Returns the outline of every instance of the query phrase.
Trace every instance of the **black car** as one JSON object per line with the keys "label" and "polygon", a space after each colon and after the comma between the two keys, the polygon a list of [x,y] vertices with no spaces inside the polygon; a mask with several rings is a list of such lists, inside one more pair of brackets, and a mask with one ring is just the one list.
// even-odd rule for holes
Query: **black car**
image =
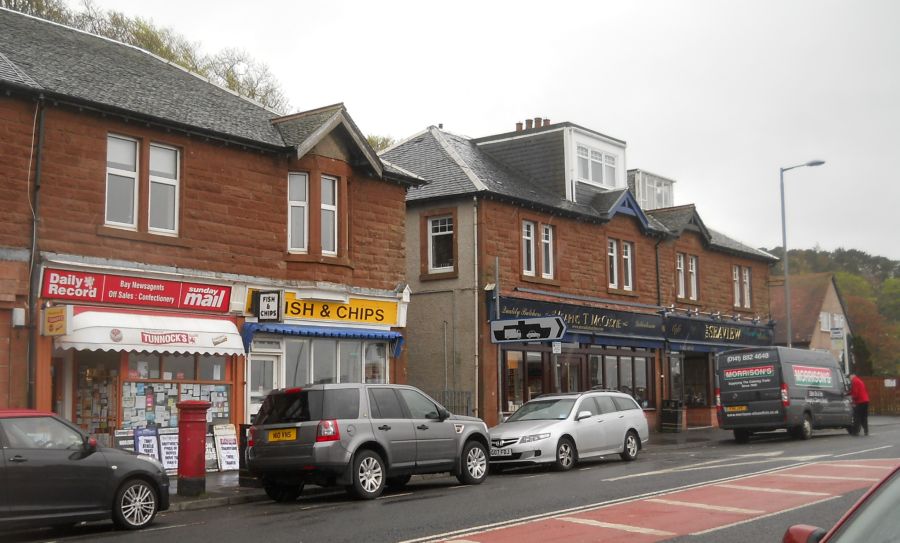
{"label": "black car", "polygon": [[96,440],[87,436],[76,427],[52,413],[23,409],[0,409],[0,530],[32,526],[64,526],[86,521],[110,519],[121,529],[138,529],[150,525],[158,512],[169,508],[169,480],[161,464],[152,458],[117,449],[98,447]]}

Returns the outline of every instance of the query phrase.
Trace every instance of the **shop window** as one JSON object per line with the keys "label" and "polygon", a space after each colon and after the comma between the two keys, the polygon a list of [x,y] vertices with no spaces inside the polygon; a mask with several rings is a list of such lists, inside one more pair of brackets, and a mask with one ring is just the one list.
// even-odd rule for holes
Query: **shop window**
{"label": "shop window", "polygon": [[199,380],[204,381],[218,381],[225,380],[226,376],[225,370],[226,368],[226,358],[223,356],[206,356],[201,358],[199,369]]}
{"label": "shop window", "polygon": [[361,373],[362,369],[361,356],[361,342],[357,341],[342,341],[340,344],[340,356],[339,360],[340,378],[340,382],[362,382]]}
{"label": "shop window", "polygon": [[133,379],[161,379],[161,362],[159,354],[140,352],[131,352],[128,354],[129,372],[128,378]]}
{"label": "shop window", "polygon": [[606,388],[614,390],[618,390],[619,386],[618,371],[618,358],[614,356],[604,356],[605,373],[605,378]]}
{"label": "shop window", "polygon": [[336,362],[337,364],[336,352],[337,342],[333,340],[313,340],[312,350],[313,360],[312,382],[316,384],[329,383],[333,383],[337,381]]}
{"label": "shop window", "polygon": [[309,372],[309,359],[310,353],[309,340],[303,339],[285,339],[286,350],[285,365],[285,386],[292,387],[303,386],[310,383]]}
{"label": "shop window", "polygon": [[506,381],[506,400],[507,404],[505,410],[511,412],[517,410],[524,402],[524,353],[520,351],[505,351],[506,365],[504,374]]}
{"label": "shop window", "polygon": [[165,380],[182,380],[186,379],[191,380],[195,380],[195,364],[194,355],[175,355],[166,355],[162,357],[162,365],[165,369],[163,370],[162,377]]}
{"label": "shop window", "polygon": [[542,354],[538,352],[526,352],[526,362],[529,399],[533,398],[544,393],[543,366]]}
{"label": "shop window", "polygon": [[630,395],[634,395],[633,378],[633,361],[631,357],[620,357],[619,362],[620,382],[618,388],[620,391]]}
{"label": "shop window", "polygon": [[385,343],[366,343],[365,350],[365,373],[366,383],[376,383],[380,384],[386,382],[387,368],[387,347]]}
{"label": "shop window", "polygon": [[[275,363],[273,359],[255,359],[250,366],[250,385],[251,391],[261,393],[271,391],[274,387],[274,379]],[[294,380],[288,380],[291,386],[297,386]]]}
{"label": "shop window", "polygon": [[680,354],[675,353],[668,356],[669,366],[669,399],[672,400],[684,401],[684,389],[683,366],[683,360]]}

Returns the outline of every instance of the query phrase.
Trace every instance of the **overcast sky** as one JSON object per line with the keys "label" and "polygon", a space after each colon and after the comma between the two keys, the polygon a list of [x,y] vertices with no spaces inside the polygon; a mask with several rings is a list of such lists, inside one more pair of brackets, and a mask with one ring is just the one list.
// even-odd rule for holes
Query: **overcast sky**
{"label": "overcast sky", "polygon": [[96,0],[98,5],[145,17],[201,43],[206,53],[237,46],[270,66],[297,111],[343,102],[363,132],[402,139],[439,122],[451,133],[476,137],[513,130],[515,122],[537,116],[576,123],[627,142],[627,165],[675,179],[675,205],[695,203],[706,225],[755,247],[781,246],[779,168],[822,158],[827,165],[785,173],[788,248],[858,249],[900,261],[900,2],[859,0],[773,1],[558,1],[346,2],[162,0]]}

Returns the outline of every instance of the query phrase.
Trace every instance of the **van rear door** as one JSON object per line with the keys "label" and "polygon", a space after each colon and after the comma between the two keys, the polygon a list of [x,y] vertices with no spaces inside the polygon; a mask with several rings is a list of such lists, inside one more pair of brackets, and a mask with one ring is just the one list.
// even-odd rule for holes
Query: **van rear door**
{"label": "van rear door", "polygon": [[721,408],[719,412],[720,426],[725,429],[744,428],[773,428],[784,424],[784,414],[781,393],[782,380],[777,351],[773,349],[760,349],[725,352],[717,355],[716,366]]}

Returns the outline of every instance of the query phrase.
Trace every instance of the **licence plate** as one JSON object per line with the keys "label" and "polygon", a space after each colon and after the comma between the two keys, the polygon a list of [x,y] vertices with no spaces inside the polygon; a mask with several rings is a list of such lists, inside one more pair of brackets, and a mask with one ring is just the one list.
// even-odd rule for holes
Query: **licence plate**
{"label": "licence plate", "polygon": [[268,431],[268,442],[289,441],[296,440],[296,428],[273,430]]}
{"label": "licence plate", "polygon": [[741,412],[745,412],[748,410],[748,406],[744,405],[737,405],[735,406],[725,406],[725,412],[732,413]]}
{"label": "licence plate", "polygon": [[490,452],[490,456],[495,457],[511,456],[512,452],[511,449],[502,449],[492,448]]}

